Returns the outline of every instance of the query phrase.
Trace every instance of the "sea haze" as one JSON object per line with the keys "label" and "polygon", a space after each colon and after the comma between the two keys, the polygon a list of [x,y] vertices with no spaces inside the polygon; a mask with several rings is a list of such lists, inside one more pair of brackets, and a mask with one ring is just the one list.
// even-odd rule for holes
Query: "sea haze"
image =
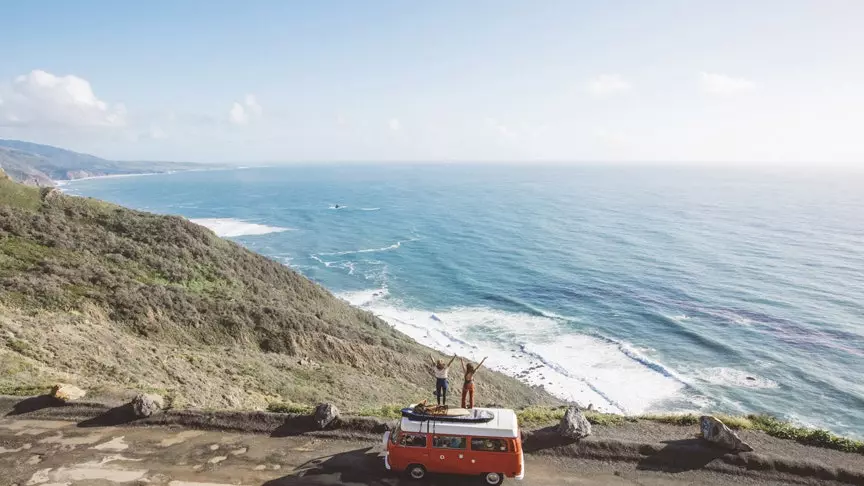
{"label": "sea haze", "polygon": [[370,310],[415,339],[439,350],[480,359],[488,354],[490,367],[542,386],[560,397],[614,412],[686,411],[765,412],[856,437],[864,436],[864,230],[864,179],[860,174],[836,172],[653,167],[404,166],[400,165],[351,166],[324,165],[181,173],[135,178],[97,179],[68,183],[63,190],[154,212],[183,215],[303,273],[358,306]]}

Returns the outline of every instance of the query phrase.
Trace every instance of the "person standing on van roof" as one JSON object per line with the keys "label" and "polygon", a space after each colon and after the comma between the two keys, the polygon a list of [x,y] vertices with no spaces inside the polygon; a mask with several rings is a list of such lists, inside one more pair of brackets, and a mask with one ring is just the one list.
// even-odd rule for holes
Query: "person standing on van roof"
{"label": "person standing on van roof", "polygon": [[446,398],[449,385],[448,380],[448,374],[450,366],[456,358],[455,353],[452,359],[445,365],[443,360],[435,360],[433,356],[430,353],[430,358],[432,362],[436,379],[436,389],[435,393],[437,398],[438,405],[446,405]]}
{"label": "person standing on van roof", "polygon": [[[482,361],[475,367],[472,363],[466,363],[460,358],[464,375],[464,379],[461,404],[462,408],[466,408],[472,409],[474,406],[474,394],[475,390],[474,381],[474,375],[481,367],[487,358],[485,356]],[[468,398],[467,407],[466,406],[466,398]]]}

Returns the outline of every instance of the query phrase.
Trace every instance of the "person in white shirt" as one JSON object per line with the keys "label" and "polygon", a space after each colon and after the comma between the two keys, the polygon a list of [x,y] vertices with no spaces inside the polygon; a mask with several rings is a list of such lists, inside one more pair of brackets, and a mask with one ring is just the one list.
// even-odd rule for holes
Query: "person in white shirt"
{"label": "person in white shirt", "polygon": [[456,358],[455,353],[451,360],[445,365],[444,360],[436,360],[430,353],[430,358],[434,369],[434,373],[436,380],[436,389],[435,393],[438,405],[446,405],[447,392],[449,387],[448,378],[449,367],[450,367]]}

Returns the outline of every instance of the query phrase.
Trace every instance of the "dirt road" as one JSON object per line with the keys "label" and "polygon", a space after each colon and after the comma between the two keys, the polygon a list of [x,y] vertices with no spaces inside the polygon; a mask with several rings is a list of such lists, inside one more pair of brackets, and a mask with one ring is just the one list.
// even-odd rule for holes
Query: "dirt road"
{"label": "dirt road", "polygon": [[[80,486],[90,485],[143,484],[173,486],[282,485],[396,485],[419,484],[384,470],[378,440],[342,440],[304,436],[277,437],[255,434],[243,434],[164,427],[83,427],[71,421],[14,419],[8,418],[0,420],[0,485]],[[729,475],[715,471],[684,468],[675,473],[656,471],[641,467],[639,463],[581,459],[529,453],[526,457],[527,475],[522,484],[527,486],[592,485],[727,484],[758,485],[799,483],[816,484],[814,480],[779,476]],[[478,478],[432,477],[420,484],[433,485],[481,484]]]}

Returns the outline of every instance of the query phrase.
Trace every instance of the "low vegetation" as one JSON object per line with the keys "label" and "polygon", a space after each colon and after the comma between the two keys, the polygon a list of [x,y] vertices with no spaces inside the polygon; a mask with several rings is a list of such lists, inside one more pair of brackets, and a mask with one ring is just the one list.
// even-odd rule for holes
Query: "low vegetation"
{"label": "low vegetation", "polygon": [[275,413],[296,414],[307,415],[312,413],[315,409],[310,405],[305,405],[286,402],[273,402],[268,405],[267,410]]}
{"label": "low vegetation", "polygon": [[388,419],[397,419],[401,418],[401,411],[404,406],[396,405],[386,405],[379,407],[368,407],[362,408],[356,412],[356,415],[361,416],[370,416]]}
{"label": "low vegetation", "polygon": [[[758,430],[778,438],[794,440],[800,443],[843,451],[864,454],[864,442],[839,436],[825,430],[802,427],[769,415],[755,414],[740,416],[721,414],[713,415],[733,430]],[[584,411],[587,420],[594,425],[609,426],[616,426],[631,422],[645,421],[682,426],[691,426],[699,424],[700,416],[695,414],[647,414],[636,416],[627,416],[590,411]],[[567,407],[555,407],[533,406],[517,411],[520,422],[523,426],[532,427],[554,425],[562,419]]]}

